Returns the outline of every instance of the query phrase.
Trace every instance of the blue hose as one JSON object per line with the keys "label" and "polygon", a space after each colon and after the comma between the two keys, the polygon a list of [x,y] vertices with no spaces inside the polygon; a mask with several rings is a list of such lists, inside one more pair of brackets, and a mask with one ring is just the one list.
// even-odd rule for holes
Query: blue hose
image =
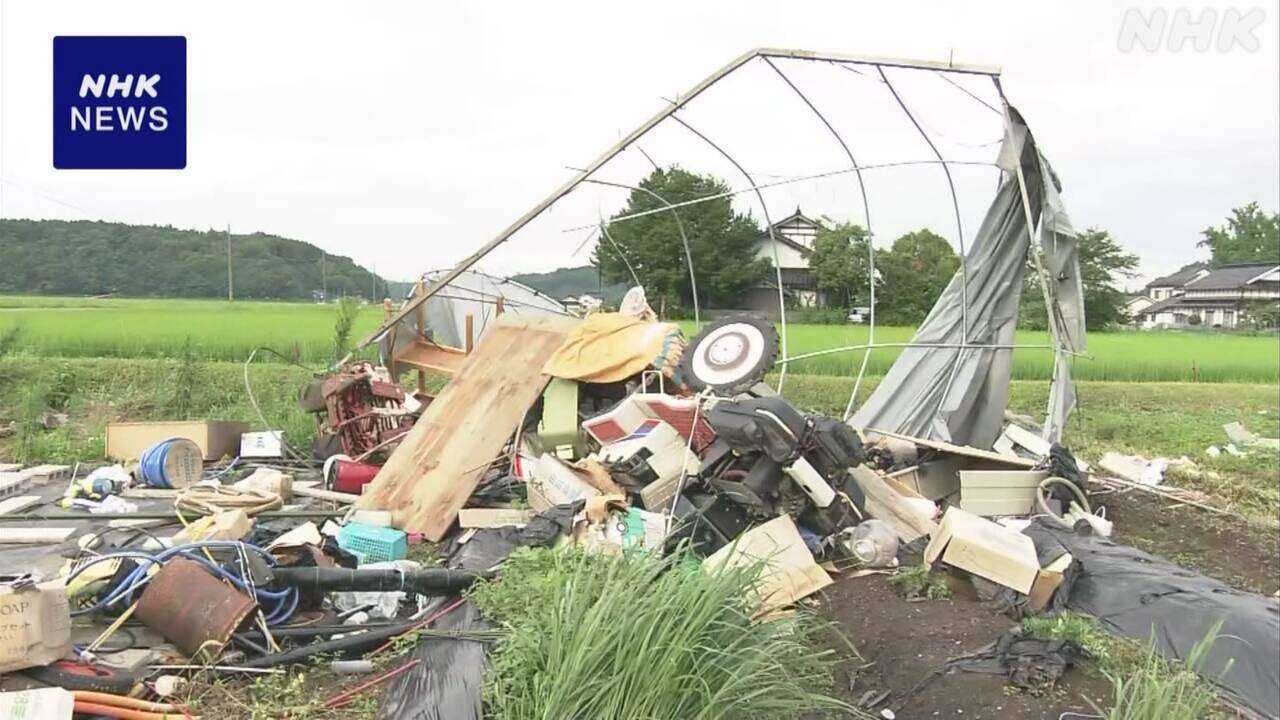
{"label": "blue hose", "polygon": [[[270,566],[275,564],[269,553],[256,545],[231,541],[206,541],[177,546],[154,554],[136,551],[124,551],[102,555],[76,567],[67,578],[68,583],[89,567],[100,562],[128,558],[138,561],[138,566],[113,586],[100,595],[101,599],[89,607],[71,612],[73,616],[104,610],[122,600],[129,605],[134,594],[148,582],[150,565],[157,565],[177,555],[198,562],[216,576],[225,579],[244,592],[248,592],[250,586],[241,577],[208,560],[199,550],[203,548],[217,549],[243,549],[261,555]],[[288,620],[297,607],[299,598],[297,588],[291,588],[281,591],[271,591],[261,588],[254,588],[255,599],[263,608],[268,625],[277,625]]]}

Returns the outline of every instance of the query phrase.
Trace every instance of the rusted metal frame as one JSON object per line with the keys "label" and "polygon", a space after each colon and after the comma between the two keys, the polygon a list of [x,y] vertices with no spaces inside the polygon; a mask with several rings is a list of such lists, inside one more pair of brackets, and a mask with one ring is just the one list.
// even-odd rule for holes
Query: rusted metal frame
{"label": "rusted metal frame", "polygon": [[584,170],[560,186],[471,255],[467,256],[427,289],[423,295],[412,299],[381,327],[360,341],[354,350],[358,350],[382,338],[389,329],[406,317],[430,297],[443,288],[580,184],[582,180],[591,175],[662,121],[673,114],[729,74],[755,57],[781,57],[855,64],[936,70],[998,77],[1000,69],[995,67],[957,64],[951,62],[917,61],[898,58],[876,57],[769,48],[758,48],[749,51],[731,61],[703,79],[689,91],[655,114],[588,164]]}
{"label": "rusted metal frame", "polygon": [[[641,186],[600,180],[588,177],[584,182],[638,191],[646,193],[660,202],[670,209],[680,234],[687,263],[691,285],[695,318],[695,326],[700,326],[700,315],[697,291],[696,280],[689,242],[685,228],[678,212],[670,202],[657,193]],[[655,164],[655,170],[659,168]],[[645,153],[646,158],[650,157]]]}
{"label": "rusted metal frame", "polygon": [[882,67],[877,66],[877,70],[883,82],[899,106],[934,154],[942,167],[947,181],[955,215],[960,255],[962,318],[961,351],[952,364],[947,383],[937,405],[940,411],[945,403],[955,380],[965,348],[968,343],[968,291],[967,254],[965,246],[962,218],[953,179],[946,161],[928,134],[918,122],[889,80]]}
{"label": "rusted metal frame", "polygon": [[[773,256],[779,301],[781,352],[785,356],[787,352],[787,330],[785,304],[785,297],[776,237],[768,210],[761,191],[748,171],[720,146],[674,113],[670,117],[701,139],[723,156],[742,174],[755,193],[764,215]],[[781,394],[785,380],[786,366],[784,365],[780,374],[776,391]]]}

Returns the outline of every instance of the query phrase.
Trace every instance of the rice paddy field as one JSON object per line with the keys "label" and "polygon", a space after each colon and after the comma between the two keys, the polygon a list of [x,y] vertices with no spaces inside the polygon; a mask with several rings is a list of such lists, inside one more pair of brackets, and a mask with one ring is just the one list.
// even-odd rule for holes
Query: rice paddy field
{"label": "rice paddy field", "polygon": [[[203,360],[241,361],[257,346],[268,346],[306,365],[323,366],[333,358],[333,330],[337,312],[332,305],[281,302],[147,299],[95,299],[0,295],[0,352],[52,357],[162,358],[179,356],[189,339],[192,353]],[[1073,376],[1082,380],[1129,382],[1238,382],[1274,384],[1280,381],[1280,342],[1276,337],[1176,331],[1092,333],[1088,338],[1090,358],[1076,358]],[[787,352],[792,356],[835,347],[867,343],[868,327],[851,325],[790,325]],[[863,355],[859,349],[795,362],[789,372],[814,375],[845,376],[855,373]],[[1014,352],[1013,377],[1020,380],[1050,379],[1053,360],[1048,350],[1024,349]],[[872,351],[867,374],[882,376],[900,352],[900,347]],[[362,308],[352,334],[358,338],[377,326],[383,313],[379,306]],[[878,342],[899,343],[910,341],[912,327],[876,327]],[[1019,331],[1019,344],[1048,344],[1045,332]],[[687,334],[695,332],[692,322],[683,324]]]}

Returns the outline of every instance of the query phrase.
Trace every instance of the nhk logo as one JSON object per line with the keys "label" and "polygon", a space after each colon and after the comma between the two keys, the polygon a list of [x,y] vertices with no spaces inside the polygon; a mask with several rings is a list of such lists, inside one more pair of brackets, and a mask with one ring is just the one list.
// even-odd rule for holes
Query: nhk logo
{"label": "nhk logo", "polygon": [[108,37],[60,36],[54,38],[54,167],[60,169],[180,169],[186,166],[186,38],[179,36],[151,37]]}

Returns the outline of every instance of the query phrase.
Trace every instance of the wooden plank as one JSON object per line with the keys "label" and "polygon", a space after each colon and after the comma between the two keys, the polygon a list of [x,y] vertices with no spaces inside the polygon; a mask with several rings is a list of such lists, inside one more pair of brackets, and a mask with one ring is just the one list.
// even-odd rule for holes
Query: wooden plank
{"label": "wooden plank", "polygon": [[120,461],[138,460],[143,451],[162,440],[172,437],[182,437],[190,440],[196,444],[205,460],[215,460],[228,455],[233,457],[239,454],[240,435],[249,431],[249,423],[230,421],[160,421],[156,422],[109,422],[106,431],[106,454],[108,458]]}
{"label": "wooden plank", "polygon": [[500,508],[464,508],[459,511],[458,516],[459,525],[463,528],[487,528],[509,526],[525,526],[535,514],[533,510],[527,510]]}
{"label": "wooden plank", "polygon": [[0,544],[51,544],[60,543],[68,539],[76,530],[70,527],[25,527],[17,528],[7,527],[0,529]]}
{"label": "wooden plank", "polygon": [[920,446],[943,452],[961,455],[968,457],[992,461],[1000,466],[1009,466],[1030,468],[1035,466],[1036,461],[1028,459],[1008,457],[995,452],[967,446],[954,445],[950,443],[914,437],[873,428],[867,428],[863,431],[869,435],[877,435],[910,441]]}
{"label": "wooden plank", "polygon": [[13,497],[0,501],[0,515],[19,512],[27,508],[40,503],[44,500],[39,496],[26,495]]}
{"label": "wooden plank", "polygon": [[294,483],[292,490],[292,494],[297,496],[306,497],[328,501],[350,504],[355,503],[361,496],[353,494],[324,490],[319,488],[311,487],[304,487]]}
{"label": "wooden plank", "polygon": [[1026,515],[1033,512],[1037,485],[1049,476],[1047,470],[1034,471],[984,470],[961,470],[960,475],[961,497],[960,506],[963,510],[983,517],[1005,515]]}
{"label": "wooden plank", "polygon": [[0,472],[16,472],[20,470],[23,466],[19,463],[0,463]]}
{"label": "wooden plank", "polygon": [[463,350],[441,345],[433,344],[421,339],[416,339],[397,354],[394,361],[397,367],[404,366],[412,369],[438,372],[453,375],[466,363],[467,355]]}
{"label": "wooden plank", "polygon": [[932,514],[926,506],[932,507],[932,503],[925,499],[902,494],[893,486],[873,470],[865,466],[856,466],[850,472],[863,491],[866,499],[865,509],[872,517],[882,520],[891,526],[903,542],[910,542],[920,537],[933,534],[937,527],[932,520]]}
{"label": "wooden plank", "polygon": [[423,533],[429,540],[438,541],[445,535],[491,461],[499,454],[550,379],[539,372],[547,359],[559,348],[578,320],[555,317],[531,317],[506,314],[484,335],[454,377],[428,407],[356,503],[359,508],[392,510],[395,527]]}

